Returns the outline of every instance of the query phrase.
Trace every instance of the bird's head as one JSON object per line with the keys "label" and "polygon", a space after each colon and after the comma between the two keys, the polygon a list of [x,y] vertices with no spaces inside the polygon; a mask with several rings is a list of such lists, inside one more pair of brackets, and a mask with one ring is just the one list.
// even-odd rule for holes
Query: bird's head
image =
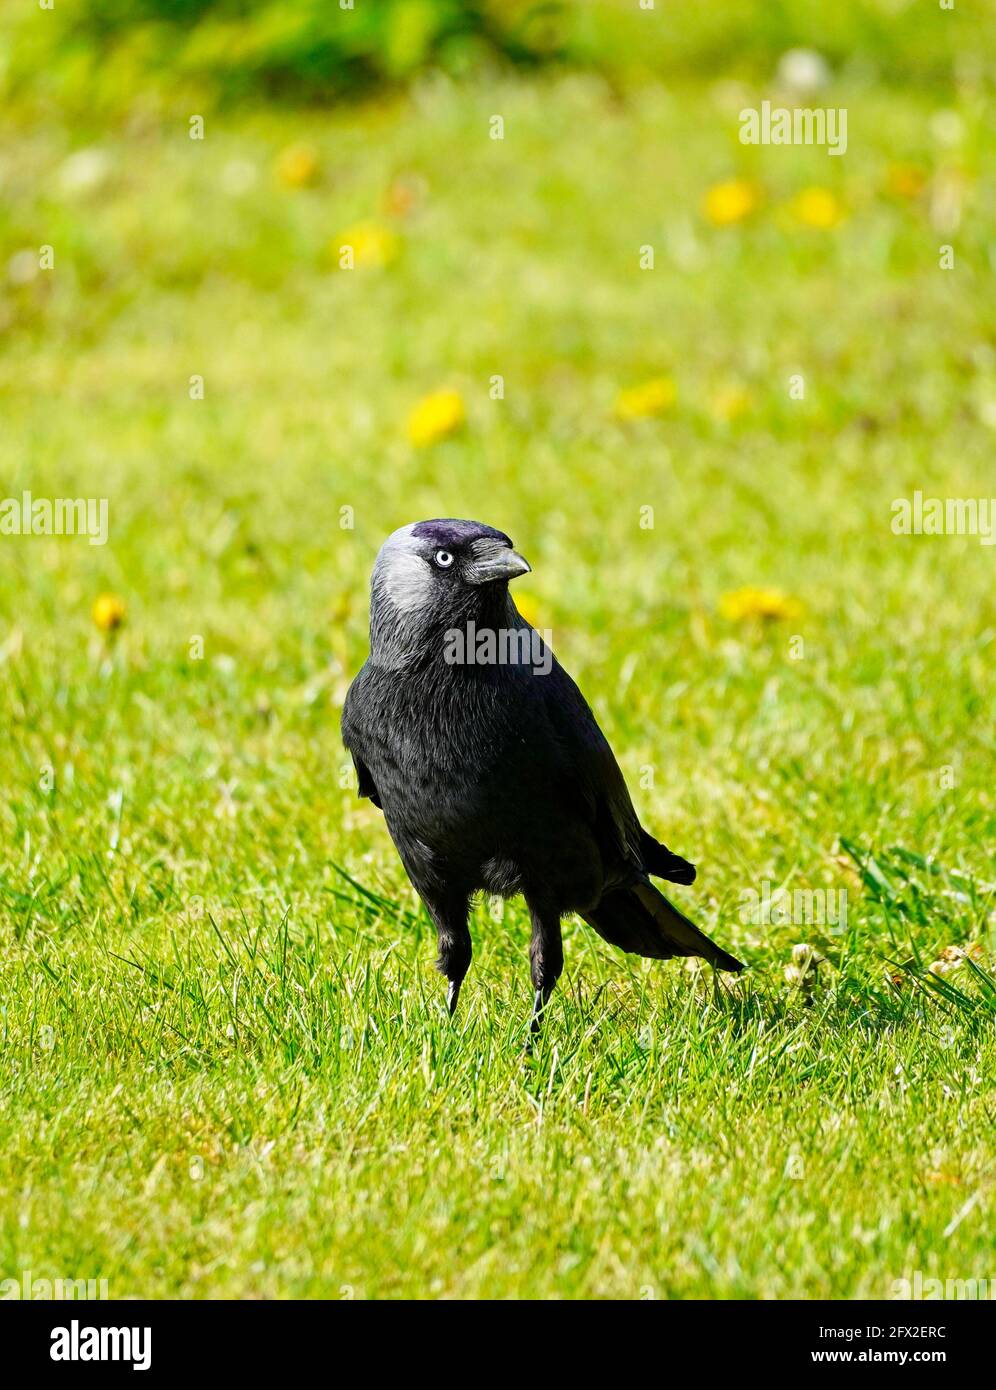
{"label": "bird's head", "polygon": [[375,562],[371,584],[371,650],[374,661],[397,667],[445,630],[473,621],[479,624],[511,625],[516,615],[507,592],[508,581],[531,570],[505,533],[478,522],[452,519],[436,519],[409,524],[393,532],[382,545]]}

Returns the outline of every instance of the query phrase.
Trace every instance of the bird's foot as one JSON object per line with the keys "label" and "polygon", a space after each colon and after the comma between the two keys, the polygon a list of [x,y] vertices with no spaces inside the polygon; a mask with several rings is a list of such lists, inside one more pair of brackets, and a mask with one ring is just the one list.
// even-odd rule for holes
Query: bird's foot
{"label": "bird's foot", "polygon": [[542,1017],[549,999],[549,993],[542,990],[536,990],[534,997],[533,1008],[530,1023],[530,1033],[534,1036],[540,1032],[542,1025]]}

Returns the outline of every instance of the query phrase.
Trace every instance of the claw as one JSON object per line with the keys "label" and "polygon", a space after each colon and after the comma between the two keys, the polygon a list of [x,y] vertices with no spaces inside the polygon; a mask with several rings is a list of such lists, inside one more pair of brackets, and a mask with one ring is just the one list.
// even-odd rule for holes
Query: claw
{"label": "claw", "polygon": [[542,1015],[550,996],[542,990],[536,990],[534,997],[533,1009],[530,1024],[530,1031],[533,1035],[538,1034],[541,1028],[542,1020]]}

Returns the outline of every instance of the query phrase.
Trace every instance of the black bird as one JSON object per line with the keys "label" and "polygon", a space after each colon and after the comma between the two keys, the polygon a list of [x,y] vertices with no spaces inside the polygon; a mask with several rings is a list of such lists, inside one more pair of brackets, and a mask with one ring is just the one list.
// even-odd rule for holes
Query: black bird
{"label": "black bird", "polygon": [[370,655],[348,691],[342,715],[343,739],[357,770],[359,794],[381,808],[402,863],[438,930],[438,967],[448,980],[448,1007],[453,1013],[472,954],[467,911],[474,892],[525,897],[532,921],[531,972],[535,994],[531,1026],[534,1032],[563,967],[561,917],[575,911],[612,945],[645,957],[701,956],[720,970],[740,971],[743,964],[717,946],[652,886],[649,875],[688,885],[696,878],[694,866],[659,843],[641,827],[616,760],[579,689],[513,604],[507,582],[531,569],[503,532],[471,520],[436,519],[403,526],[387,539],[377,557],[371,581]]}

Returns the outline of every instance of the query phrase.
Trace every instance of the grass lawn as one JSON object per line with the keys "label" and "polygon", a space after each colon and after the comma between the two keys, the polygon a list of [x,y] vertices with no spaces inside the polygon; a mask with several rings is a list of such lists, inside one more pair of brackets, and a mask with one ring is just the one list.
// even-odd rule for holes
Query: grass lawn
{"label": "grass lawn", "polygon": [[[847,158],[815,148],[744,148],[736,138],[744,93],[724,82],[617,93],[595,76],[508,78],[466,87],[425,79],[411,95],[341,112],[207,114],[203,141],[153,111],[108,134],[25,120],[5,143],[0,251],[52,246],[55,269],[34,272],[22,256],[0,295],[3,496],[108,498],[110,540],[0,536],[0,1277],[106,1277],[112,1296],[889,1297],[899,1277],[992,1278],[994,700],[993,550],[974,537],[893,535],[894,498],[992,496],[996,360],[991,303],[994,129],[970,89],[959,93],[953,124],[925,94],[870,85],[857,75],[827,98],[850,111]],[[397,524],[437,514],[480,518],[509,532],[535,570],[518,589],[597,711],[649,828],[699,865],[699,881],[674,899],[751,969],[733,982],[615,954],[580,922],[565,928],[567,965],[540,1047],[527,1059],[528,927],[522,904],[480,904],[472,925],[476,954],[455,1025],[446,1018],[433,936],[373,806],[358,802],[337,726],[344,690],[366,654],[366,585],[377,545]],[[745,920],[744,895],[764,886],[847,892],[846,924]],[[421,397],[445,388],[462,395],[465,429],[417,448],[405,424]],[[728,596],[749,585],[780,590],[779,617],[738,616]],[[99,593],[121,597],[124,626],[101,633],[90,612]],[[828,958],[800,980],[791,949],[804,942]]]}

